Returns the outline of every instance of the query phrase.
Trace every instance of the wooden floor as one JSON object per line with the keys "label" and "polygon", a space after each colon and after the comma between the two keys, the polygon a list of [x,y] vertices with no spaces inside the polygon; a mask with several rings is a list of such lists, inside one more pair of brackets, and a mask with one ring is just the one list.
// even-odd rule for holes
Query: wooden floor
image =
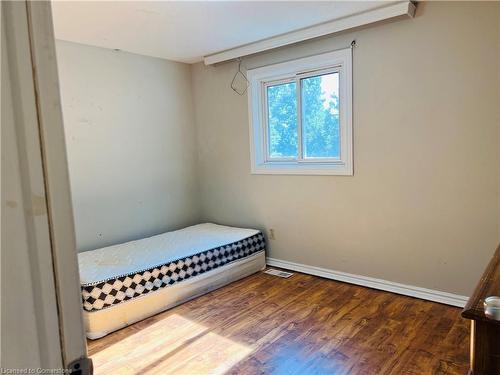
{"label": "wooden floor", "polygon": [[467,374],[469,324],[459,317],[460,309],[298,273],[286,279],[259,273],[95,341],[89,341],[89,354],[93,359],[96,374],[358,374]]}

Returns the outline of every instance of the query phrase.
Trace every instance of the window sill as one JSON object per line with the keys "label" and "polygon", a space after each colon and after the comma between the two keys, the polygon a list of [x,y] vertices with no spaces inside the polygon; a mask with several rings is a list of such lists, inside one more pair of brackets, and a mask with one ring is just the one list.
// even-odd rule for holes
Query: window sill
{"label": "window sill", "polygon": [[252,165],[251,174],[290,175],[332,175],[353,176],[353,167],[343,162],[331,163],[318,163],[308,162],[306,163],[265,163],[257,165]]}

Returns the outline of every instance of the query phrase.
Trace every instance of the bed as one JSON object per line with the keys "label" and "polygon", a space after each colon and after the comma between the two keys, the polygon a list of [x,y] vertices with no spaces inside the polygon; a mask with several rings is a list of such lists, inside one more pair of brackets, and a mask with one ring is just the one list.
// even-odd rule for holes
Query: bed
{"label": "bed", "polygon": [[259,230],[230,227],[209,223],[205,223],[139,240],[89,251],[78,254],[84,320],[86,328],[86,334],[89,339],[97,339],[117,330],[261,270],[265,268],[265,238]]}

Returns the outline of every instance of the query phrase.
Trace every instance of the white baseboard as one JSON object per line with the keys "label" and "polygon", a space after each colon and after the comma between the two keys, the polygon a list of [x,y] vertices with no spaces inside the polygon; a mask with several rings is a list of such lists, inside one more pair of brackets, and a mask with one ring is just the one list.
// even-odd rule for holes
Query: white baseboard
{"label": "white baseboard", "polygon": [[389,281],[375,278],[358,275],[307,265],[267,257],[267,265],[273,266],[304,273],[335,280],[400,294],[459,307],[464,307],[469,297],[460,295],[418,287]]}

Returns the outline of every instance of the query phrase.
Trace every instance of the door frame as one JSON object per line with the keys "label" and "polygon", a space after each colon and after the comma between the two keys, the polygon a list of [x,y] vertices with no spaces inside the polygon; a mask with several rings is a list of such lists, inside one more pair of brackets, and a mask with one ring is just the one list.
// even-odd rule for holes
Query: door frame
{"label": "door frame", "polygon": [[[68,368],[75,365],[85,374],[91,373],[91,363],[88,359],[83,320],[74,223],[63,121],[56,56],[56,50],[50,1],[23,1],[19,2],[2,2],[1,7],[9,14],[5,17],[7,30],[11,37],[6,46],[10,59],[16,66],[15,74],[10,77],[11,85],[18,87],[20,100],[12,102],[13,108],[19,115],[15,125],[19,132],[16,140],[19,147],[20,158],[27,158],[32,165],[19,171],[27,177],[23,179],[21,189],[31,193],[35,184],[40,194],[42,209],[40,216],[44,222],[38,226],[38,232],[31,236],[32,267],[47,286],[34,291],[39,304],[35,304],[38,321],[41,306],[47,309],[46,317],[57,316],[58,327],[44,327],[47,332],[40,341],[41,352],[40,357],[44,356],[43,351],[52,353],[51,358],[41,358],[41,362],[51,366],[57,363],[55,353],[59,352],[63,367]],[[58,335],[60,348],[55,348],[54,339]],[[38,324],[42,328],[45,323],[41,320]],[[33,290],[37,287],[34,280]]]}

